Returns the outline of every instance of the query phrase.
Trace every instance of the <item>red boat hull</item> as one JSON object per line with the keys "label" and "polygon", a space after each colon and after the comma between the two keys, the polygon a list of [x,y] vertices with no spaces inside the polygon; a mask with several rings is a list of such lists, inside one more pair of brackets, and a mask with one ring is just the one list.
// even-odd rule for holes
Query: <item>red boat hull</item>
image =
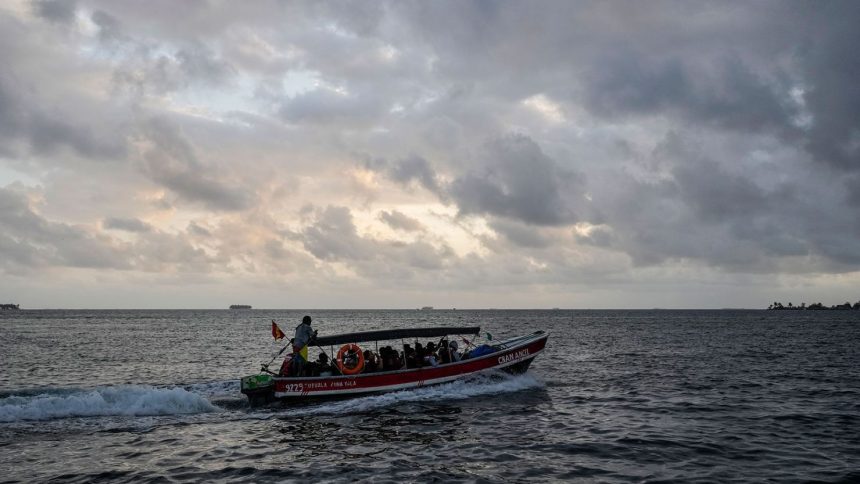
{"label": "red boat hull", "polygon": [[499,343],[505,349],[473,359],[431,367],[345,376],[313,377],[274,377],[274,397],[280,399],[326,397],[395,391],[443,383],[467,376],[495,370],[500,370],[516,373],[524,372],[533,359],[544,350],[548,337],[547,333],[539,332],[532,335]]}

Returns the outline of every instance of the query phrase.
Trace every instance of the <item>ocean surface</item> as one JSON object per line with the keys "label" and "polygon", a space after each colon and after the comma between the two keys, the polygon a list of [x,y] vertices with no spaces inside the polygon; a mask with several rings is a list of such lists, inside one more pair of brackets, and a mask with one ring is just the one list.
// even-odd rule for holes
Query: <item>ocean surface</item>
{"label": "ocean surface", "polygon": [[[603,482],[809,482],[860,482],[860,312],[674,311],[226,311],[46,311],[0,311],[0,482],[180,481],[245,481],[502,482],[594,481]],[[281,348],[270,336],[270,321],[275,318],[289,335],[304,314],[310,314],[320,334],[376,329],[438,325],[479,325],[498,339],[546,329],[550,334],[547,350],[537,358],[528,374],[514,377],[491,376],[398,393],[284,407],[250,409],[239,391],[238,378],[255,372]]]}

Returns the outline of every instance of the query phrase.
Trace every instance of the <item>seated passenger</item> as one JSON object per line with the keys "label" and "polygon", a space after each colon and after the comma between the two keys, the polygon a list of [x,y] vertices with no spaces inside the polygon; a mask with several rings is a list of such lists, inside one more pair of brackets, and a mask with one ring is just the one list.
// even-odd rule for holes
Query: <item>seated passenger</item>
{"label": "seated passenger", "polygon": [[314,376],[331,376],[333,373],[333,369],[329,362],[328,356],[324,353],[320,353],[315,363],[316,375]]}
{"label": "seated passenger", "polygon": [[423,360],[425,364],[435,367],[438,366],[438,363],[436,355],[436,348],[434,342],[429,342],[426,348]]}
{"label": "seated passenger", "polygon": [[458,343],[455,341],[451,341],[448,345],[448,349],[450,354],[451,362],[457,362],[461,361],[461,354],[457,351],[458,347]]}
{"label": "seated passenger", "polygon": [[416,350],[409,345],[405,343],[404,348],[403,357],[406,368],[409,369],[418,368],[417,355]]}
{"label": "seated passenger", "polygon": [[363,355],[365,359],[364,369],[364,373],[368,373],[375,372],[379,370],[379,363],[377,357],[375,353],[369,350],[365,350]]}
{"label": "seated passenger", "polygon": [[449,363],[452,361],[449,347],[449,343],[446,339],[441,341],[439,350],[438,354],[440,363],[445,364]]}
{"label": "seated passenger", "polygon": [[308,377],[319,376],[320,370],[316,362],[310,361],[305,363],[300,373],[302,374],[296,375],[302,377]]}
{"label": "seated passenger", "polygon": [[370,367],[370,359],[371,351],[369,350],[364,350],[363,352],[364,364],[364,368],[362,372],[366,373],[372,371]]}
{"label": "seated passenger", "polygon": [[401,369],[401,364],[398,353],[390,346],[385,346],[387,347],[382,348],[381,352],[382,367],[383,371],[390,371],[397,370]]}
{"label": "seated passenger", "polygon": [[426,350],[421,343],[415,342],[415,352],[416,368],[424,367],[425,365]]}
{"label": "seated passenger", "polygon": [[389,366],[387,360],[389,353],[389,349],[386,345],[379,350],[379,367],[381,371],[389,371]]}

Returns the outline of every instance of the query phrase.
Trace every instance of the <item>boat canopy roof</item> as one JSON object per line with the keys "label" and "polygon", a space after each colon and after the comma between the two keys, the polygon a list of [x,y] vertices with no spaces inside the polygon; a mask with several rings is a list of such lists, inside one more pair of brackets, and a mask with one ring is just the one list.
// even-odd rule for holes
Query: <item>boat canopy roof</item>
{"label": "boat canopy roof", "polygon": [[473,327],[445,327],[423,328],[414,328],[390,330],[384,330],[350,333],[319,337],[315,338],[310,344],[316,346],[324,346],[372,341],[418,338],[427,338],[438,337],[455,334],[457,335],[468,334],[476,335],[480,333],[480,326]]}

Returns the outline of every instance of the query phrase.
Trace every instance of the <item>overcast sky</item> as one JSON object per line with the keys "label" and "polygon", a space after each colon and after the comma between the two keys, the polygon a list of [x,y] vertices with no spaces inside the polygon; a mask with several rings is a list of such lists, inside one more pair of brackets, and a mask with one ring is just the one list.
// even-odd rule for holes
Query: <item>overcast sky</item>
{"label": "overcast sky", "polygon": [[536,308],[766,307],[773,300],[835,304],[860,298],[860,2],[796,1],[716,2],[450,1],[396,2],[62,1],[5,1],[0,8],[0,299],[31,308],[221,308],[238,303],[273,308],[519,307]]}

